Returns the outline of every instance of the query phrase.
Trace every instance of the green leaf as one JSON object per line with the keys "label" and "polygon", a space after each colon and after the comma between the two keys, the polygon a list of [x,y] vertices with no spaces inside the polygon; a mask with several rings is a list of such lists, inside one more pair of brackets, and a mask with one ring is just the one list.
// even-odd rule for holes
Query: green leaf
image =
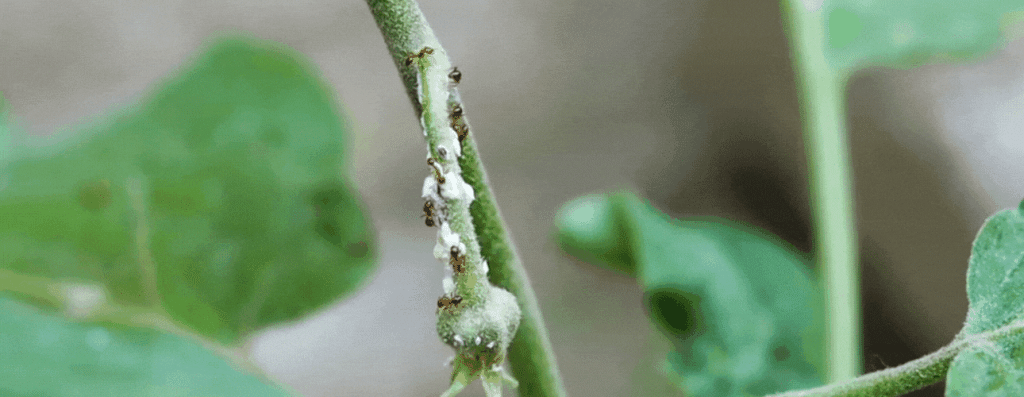
{"label": "green leaf", "polygon": [[974,59],[989,52],[1005,42],[1005,31],[1024,8],[1022,0],[978,0],[972,1],[944,0],[888,1],[832,0],[825,2],[818,15],[825,27],[825,54],[835,69],[853,70],[875,65],[909,68],[934,60]]}
{"label": "green leaf", "polygon": [[[986,221],[974,242],[967,277],[967,289],[969,301],[969,309],[965,326],[957,338],[962,338],[999,328],[1019,320],[1024,320],[1024,241],[1024,211],[1019,207],[998,212]],[[993,342],[985,342],[961,352],[952,363],[947,380],[947,396],[1022,396],[1021,380],[1024,375],[1024,337],[1018,335]]]}
{"label": "green leaf", "polygon": [[955,396],[1018,397],[1024,395],[1024,372],[1021,360],[1008,357],[999,347],[992,346],[985,348],[970,348],[955,356],[948,374],[946,396]]}
{"label": "green leaf", "polygon": [[347,130],[329,88],[310,63],[295,52],[277,43],[237,37],[219,40],[175,76],[160,84],[146,99],[102,123],[57,144],[30,143],[13,149],[15,158],[7,167],[8,184],[0,193],[0,269],[58,279],[78,279],[104,283],[115,302],[140,306],[160,306],[176,320],[212,339],[229,344],[262,327],[300,317],[356,289],[371,272],[375,260],[374,233],[353,185],[345,176],[345,137]]}
{"label": "green leaf", "polygon": [[72,322],[8,297],[0,296],[0,387],[0,395],[9,396],[242,396],[288,396],[284,389],[264,383],[256,376],[241,373],[224,360],[189,340],[153,330],[105,324]]}
{"label": "green leaf", "polygon": [[[762,231],[720,218],[697,218],[680,221],[671,219],[630,194],[602,195],[571,202],[563,208],[559,232],[564,249],[569,252],[584,252],[586,257],[622,259],[621,252],[629,253],[624,268],[633,269],[645,292],[645,304],[653,323],[676,343],[677,350],[669,354],[667,368],[678,377],[679,386],[689,395],[742,396],[757,395],[820,385],[823,339],[819,293],[811,279],[804,257],[778,239]],[[620,254],[608,255],[609,247],[599,247],[598,240],[617,246]],[[620,231],[618,236],[609,237],[608,230]],[[578,246],[567,245],[578,241],[586,242]],[[590,218],[579,214],[592,213]]]}
{"label": "green leaf", "polygon": [[569,254],[587,262],[606,266],[614,270],[636,276],[630,247],[623,238],[625,234],[624,223],[620,218],[621,213],[612,209],[612,203],[606,195],[595,194],[577,198],[565,204],[556,216],[556,230],[560,246]]}

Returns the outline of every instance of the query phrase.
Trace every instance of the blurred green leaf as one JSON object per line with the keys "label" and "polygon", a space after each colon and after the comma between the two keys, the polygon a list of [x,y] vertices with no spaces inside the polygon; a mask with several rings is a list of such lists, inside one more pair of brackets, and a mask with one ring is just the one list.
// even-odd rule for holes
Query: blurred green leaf
{"label": "blurred green leaf", "polygon": [[[1024,320],[1024,252],[1024,201],[1022,207],[1000,211],[987,220],[975,240],[969,262],[967,285],[969,309],[965,325],[958,338],[994,330],[1015,321]],[[947,396],[1019,396],[1024,394],[1021,382],[1024,378],[1024,337],[1018,335],[972,347],[960,353],[954,360],[948,373]]]}
{"label": "blurred green leaf", "polygon": [[218,40],[177,75],[163,82],[147,99],[100,124],[53,145],[50,136],[12,148],[15,158],[6,169],[7,184],[0,192],[0,269],[52,278],[89,280],[103,283],[117,302],[141,306],[159,305],[177,321],[219,342],[234,343],[253,331],[278,322],[294,320],[354,290],[370,275],[375,261],[375,235],[351,182],[346,178],[345,137],[347,130],[329,88],[309,62],[292,50],[271,42],[238,37]]}
{"label": "blurred green leaf", "polygon": [[577,198],[565,204],[556,216],[557,237],[561,248],[571,255],[589,263],[606,266],[612,269],[635,276],[635,270],[631,250],[625,237],[624,222],[620,218],[623,214],[612,209],[612,203],[606,195],[595,194]]}
{"label": "blurred green leaf", "polygon": [[688,395],[749,396],[815,386],[821,383],[823,336],[819,294],[812,280],[804,257],[779,239],[759,230],[719,218],[673,220],[630,194],[588,196],[568,203],[557,220],[560,241],[567,252],[582,253],[582,258],[621,261],[611,267],[633,270],[645,292],[645,304],[654,324],[676,343],[677,350],[669,354],[668,369],[678,375],[678,384]]}
{"label": "blurred green leaf", "polygon": [[1005,41],[1003,31],[1010,27],[1020,12],[1024,12],[1024,0],[979,0],[973,1],[949,0],[882,1],[843,0],[827,0],[819,15],[825,27],[827,57],[834,68],[851,70],[876,65],[909,68],[937,59],[955,60],[976,58],[993,50]]}
{"label": "blurred green leaf", "polygon": [[105,324],[73,322],[4,296],[0,296],[0,396],[206,396],[288,396],[284,390],[265,383],[255,376],[241,373],[219,357],[187,339],[153,330]]}

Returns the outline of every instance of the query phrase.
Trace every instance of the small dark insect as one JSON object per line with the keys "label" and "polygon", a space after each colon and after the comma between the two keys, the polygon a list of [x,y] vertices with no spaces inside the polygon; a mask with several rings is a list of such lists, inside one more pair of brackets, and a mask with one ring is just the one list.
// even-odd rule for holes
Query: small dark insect
{"label": "small dark insect", "polygon": [[437,306],[438,304],[438,309],[442,309],[451,310],[458,306],[462,300],[462,296],[455,296],[450,298],[446,296],[443,296],[438,299]]}
{"label": "small dark insect", "polygon": [[461,120],[453,120],[452,127],[455,131],[457,133],[459,142],[462,142],[468,134],[468,128],[465,124],[458,122]]}
{"label": "small dark insect", "polygon": [[434,50],[430,47],[423,47],[418,53],[410,55],[405,59],[405,66],[411,66],[414,59],[419,59],[423,57],[428,54],[433,54]]}
{"label": "small dark insect", "polygon": [[465,269],[465,255],[462,255],[458,248],[456,246],[452,246],[450,252],[451,259],[450,260],[450,264],[453,270],[457,274],[461,274]]}
{"label": "small dark insect", "polygon": [[452,72],[450,72],[448,76],[451,80],[453,83],[458,84],[461,80],[462,74],[458,69],[457,67],[454,67]]}
{"label": "small dark insect", "polygon": [[447,158],[447,150],[443,147],[438,147],[437,149],[438,155],[442,157],[443,158]]}
{"label": "small dark insect", "polygon": [[428,158],[427,161],[428,165],[434,168],[434,170],[436,173],[436,177],[439,184],[443,184],[446,181],[443,175],[443,171],[437,163],[433,158]]}
{"label": "small dark insect", "polygon": [[458,118],[462,116],[463,112],[463,110],[459,104],[455,104],[453,108],[452,107],[452,112],[451,114],[452,118]]}
{"label": "small dark insect", "polygon": [[426,226],[431,227],[435,226],[435,222],[434,218],[436,217],[435,208],[432,201],[428,200],[424,203],[423,210],[425,218],[425,222]]}

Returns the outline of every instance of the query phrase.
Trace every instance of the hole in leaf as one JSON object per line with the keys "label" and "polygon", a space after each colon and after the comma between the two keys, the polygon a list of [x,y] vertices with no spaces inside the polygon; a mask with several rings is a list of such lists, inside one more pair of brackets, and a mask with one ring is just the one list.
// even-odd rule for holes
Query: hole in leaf
{"label": "hole in leaf", "polygon": [[683,292],[673,288],[663,288],[648,292],[646,301],[649,313],[655,323],[667,333],[674,337],[683,338],[688,337],[700,328],[700,297],[694,294]]}

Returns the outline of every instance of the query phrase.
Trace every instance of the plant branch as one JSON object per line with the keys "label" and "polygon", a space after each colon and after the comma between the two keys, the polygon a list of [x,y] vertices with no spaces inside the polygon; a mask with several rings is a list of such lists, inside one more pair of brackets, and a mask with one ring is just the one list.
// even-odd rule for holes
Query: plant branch
{"label": "plant branch", "polygon": [[[475,197],[470,208],[474,229],[479,238],[480,253],[489,263],[488,277],[490,282],[511,292],[517,299],[522,310],[522,318],[518,331],[508,352],[513,374],[519,381],[519,394],[525,396],[566,396],[565,390],[557,370],[553,352],[535,295],[512,243],[488,182],[468,121],[463,114],[466,131],[458,161],[464,180],[474,189]],[[425,47],[433,48],[439,56],[446,56],[444,51],[415,2],[411,0],[366,0],[381,31],[418,117],[422,117],[424,109],[419,100],[417,63],[407,64],[405,60]],[[450,106],[464,109],[457,91],[453,91]]]}
{"label": "plant branch", "polygon": [[786,14],[794,65],[800,93],[801,113],[804,123],[805,148],[808,165],[810,196],[815,222],[815,237],[817,270],[824,287],[826,306],[826,341],[828,382],[835,382],[855,377],[861,370],[860,334],[861,330],[857,237],[854,207],[852,170],[845,118],[845,95],[846,75],[829,65],[824,53],[825,36],[821,10],[810,11],[803,0],[782,1]]}
{"label": "plant branch", "polygon": [[940,381],[945,378],[953,360],[961,352],[975,345],[994,342],[1006,337],[1024,333],[1024,320],[1019,320],[994,330],[957,339],[940,349],[930,354],[899,366],[867,374],[848,381],[807,390],[786,392],[772,395],[767,397],[788,397],[879,396],[896,396],[911,392]]}

